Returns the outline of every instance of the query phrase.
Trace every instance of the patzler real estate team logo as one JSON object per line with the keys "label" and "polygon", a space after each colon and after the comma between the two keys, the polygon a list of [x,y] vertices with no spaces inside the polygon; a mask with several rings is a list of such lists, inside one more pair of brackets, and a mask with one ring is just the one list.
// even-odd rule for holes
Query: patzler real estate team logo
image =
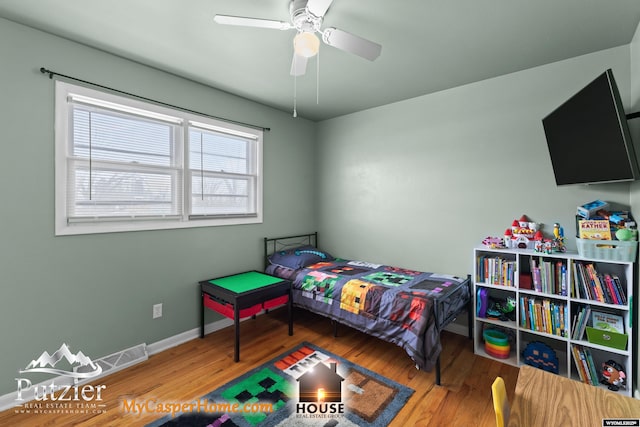
{"label": "patzler real estate team logo", "polygon": [[[16,378],[17,384],[17,393],[16,402],[21,409],[17,409],[16,412],[32,414],[45,413],[97,413],[104,412],[105,405],[101,403],[103,399],[102,393],[106,389],[106,385],[76,385],[77,381],[96,377],[102,373],[102,367],[80,351],[75,354],[71,352],[67,344],[63,343],[52,355],[45,351],[38,358],[33,360],[23,369],[19,370],[19,374],[44,373],[54,375],[58,378],[58,385],[53,378],[50,383],[46,382],[34,385],[30,379],[22,377]],[[74,385],[68,384],[69,380],[60,383],[60,377],[72,378]]]}

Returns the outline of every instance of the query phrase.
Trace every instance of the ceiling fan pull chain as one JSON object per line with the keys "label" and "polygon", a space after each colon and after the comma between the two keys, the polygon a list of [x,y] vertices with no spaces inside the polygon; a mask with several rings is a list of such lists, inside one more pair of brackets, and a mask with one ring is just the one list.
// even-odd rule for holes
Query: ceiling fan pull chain
{"label": "ceiling fan pull chain", "polygon": [[[297,116],[297,77],[298,76],[294,75],[294,88],[293,107],[293,117],[296,118]],[[296,60],[295,55],[294,57],[294,63]]]}
{"label": "ceiling fan pull chain", "polygon": [[317,63],[316,82],[316,104],[319,105],[319,86],[320,66],[320,53],[318,50],[317,57]]}

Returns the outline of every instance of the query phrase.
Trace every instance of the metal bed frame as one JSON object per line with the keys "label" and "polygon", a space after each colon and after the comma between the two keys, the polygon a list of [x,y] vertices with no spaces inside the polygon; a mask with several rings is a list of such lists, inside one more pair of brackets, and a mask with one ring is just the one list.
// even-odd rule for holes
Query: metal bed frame
{"label": "metal bed frame", "polygon": [[[284,250],[303,245],[310,245],[318,247],[318,231],[312,233],[270,238],[264,237],[264,269],[269,265],[268,256],[277,251]],[[466,285],[469,289],[469,301],[465,304],[468,316],[468,336],[471,341],[473,338],[473,299],[472,291],[471,276],[467,275]],[[434,315],[439,338],[443,329],[455,319],[463,310],[453,314],[445,319],[438,319],[437,310],[435,310],[435,304],[439,301],[435,297],[434,306]],[[441,385],[441,376],[440,355],[438,355],[435,366],[436,385]],[[337,331],[339,320],[335,319],[331,316],[317,313],[331,320],[334,328],[334,337],[337,337]]]}

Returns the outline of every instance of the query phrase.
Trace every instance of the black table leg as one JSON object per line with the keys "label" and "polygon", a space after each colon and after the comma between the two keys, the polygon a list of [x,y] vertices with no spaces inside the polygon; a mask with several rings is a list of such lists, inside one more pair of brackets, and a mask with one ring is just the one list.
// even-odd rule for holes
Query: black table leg
{"label": "black table leg", "polygon": [[240,312],[237,301],[234,305],[234,318],[235,334],[234,357],[234,362],[239,362],[239,356],[240,350],[239,346],[240,332]]}
{"label": "black table leg", "polygon": [[468,309],[467,318],[468,316],[468,336],[470,340],[473,340],[473,326],[474,328],[473,319],[473,311],[472,300],[470,300],[467,305]]}
{"label": "black table leg", "polygon": [[200,338],[204,338],[205,334],[205,301],[204,303],[205,293],[201,291],[201,325]]}
{"label": "black table leg", "polygon": [[287,307],[288,305],[288,311],[289,331],[289,336],[293,336],[293,311],[292,294],[290,290],[289,294],[288,301]]}

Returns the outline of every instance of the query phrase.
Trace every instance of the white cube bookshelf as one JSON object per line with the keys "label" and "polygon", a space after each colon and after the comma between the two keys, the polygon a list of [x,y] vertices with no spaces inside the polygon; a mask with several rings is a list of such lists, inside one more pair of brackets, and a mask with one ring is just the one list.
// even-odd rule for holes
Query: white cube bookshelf
{"label": "white cube bookshelf", "polygon": [[[616,392],[631,396],[636,385],[633,371],[635,360],[634,353],[635,339],[634,332],[633,296],[635,286],[633,262],[591,259],[582,257],[577,253],[554,253],[546,254],[528,250],[478,247],[474,249],[474,272],[473,276],[474,294],[474,350],[476,354],[516,366],[524,364],[523,351],[529,342],[542,342],[553,349],[559,361],[559,375],[581,381],[580,369],[574,358],[574,347],[585,349],[591,356],[593,364],[583,363],[583,367],[594,366],[600,379],[602,363],[612,360],[622,365],[626,378],[626,386]],[[625,348],[614,348],[610,341],[593,342],[588,340],[586,333],[578,337],[572,335],[580,310],[587,307],[593,310],[622,317],[627,341]],[[516,306],[515,320],[503,320],[480,317],[478,313],[478,292],[484,288],[490,297],[501,301],[510,296],[514,298]],[[583,294],[587,291],[583,285],[586,265],[592,265],[595,271],[603,277],[617,277],[624,293],[624,302],[618,290],[609,288],[601,297],[606,301],[599,301]],[[499,329],[511,337],[509,358],[500,358],[487,354],[482,332],[487,328]],[[537,287],[533,286],[532,261],[534,266],[543,266],[547,273],[544,279],[536,280]],[[600,387],[609,388],[603,384],[595,384]],[[526,307],[533,309],[527,312]]]}

